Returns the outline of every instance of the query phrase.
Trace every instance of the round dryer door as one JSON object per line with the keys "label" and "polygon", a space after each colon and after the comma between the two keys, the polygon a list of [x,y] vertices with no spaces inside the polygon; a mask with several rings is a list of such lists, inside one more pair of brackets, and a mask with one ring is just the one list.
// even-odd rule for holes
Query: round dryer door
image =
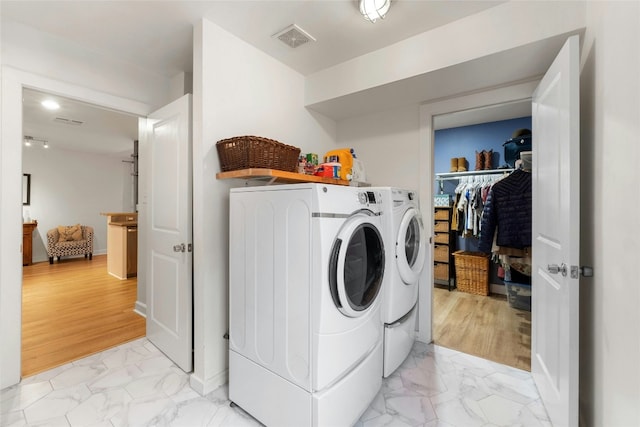
{"label": "round dryer door", "polygon": [[411,285],[416,284],[424,264],[426,247],[426,238],[420,212],[414,208],[410,208],[405,213],[400,224],[396,245],[396,260],[399,273],[403,281],[407,285]]}
{"label": "round dryer door", "polygon": [[338,234],[332,248],[329,266],[329,285],[334,302],[341,312],[350,317],[357,317],[363,315],[371,305],[375,302],[381,288],[385,264],[383,240],[377,227],[369,221],[369,215],[359,213],[349,218]]}

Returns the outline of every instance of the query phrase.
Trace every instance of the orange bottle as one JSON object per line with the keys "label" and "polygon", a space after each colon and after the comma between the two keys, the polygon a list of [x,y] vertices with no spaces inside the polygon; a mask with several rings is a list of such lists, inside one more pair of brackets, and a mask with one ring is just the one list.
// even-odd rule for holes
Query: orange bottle
{"label": "orange bottle", "polygon": [[[325,154],[325,162],[336,162],[341,164],[340,172],[340,179],[345,180],[351,180],[352,176],[353,160],[353,156],[349,148],[343,148],[341,149],[331,150]],[[337,160],[333,158],[337,156]]]}

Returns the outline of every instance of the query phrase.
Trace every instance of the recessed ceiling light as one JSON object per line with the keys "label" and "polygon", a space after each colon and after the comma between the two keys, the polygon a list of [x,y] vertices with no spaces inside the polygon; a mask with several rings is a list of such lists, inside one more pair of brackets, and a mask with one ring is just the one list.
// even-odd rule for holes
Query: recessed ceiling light
{"label": "recessed ceiling light", "polygon": [[56,110],[60,108],[60,106],[56,101],[52,100],[45,100],[41,102],[41,104],[42,106],[49,110]]}

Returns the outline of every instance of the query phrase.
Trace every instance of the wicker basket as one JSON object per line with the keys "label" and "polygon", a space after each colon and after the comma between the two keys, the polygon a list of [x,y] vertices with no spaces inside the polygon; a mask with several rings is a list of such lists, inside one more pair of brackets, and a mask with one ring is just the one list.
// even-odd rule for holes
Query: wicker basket
{"label": "wicker basket", "polygon": [[459,291],[485,296],[489,295],[489,260],[488,255],[480,252],[458,251],[453,253],[455,261],[456,279],[456,286]]}
{"label": "wicker basket", "polygon": [[441,262],[449,262],[449,246],[447,245],[435,245],[434,250],[434,261]]}
{"label": "wicker basket", "polygon": [[300,148],[284,144],[278,141],[262,137],[254,136],[240,136],[218,141],[216,145],[222,172],[230,171],[249,168],[267,168],[293,172],[297,170],[298,160],[300,152]]}

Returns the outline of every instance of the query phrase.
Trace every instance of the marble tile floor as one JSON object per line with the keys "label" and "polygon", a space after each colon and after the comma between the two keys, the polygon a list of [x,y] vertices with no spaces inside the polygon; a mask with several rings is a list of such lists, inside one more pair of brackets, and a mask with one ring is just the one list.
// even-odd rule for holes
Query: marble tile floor
{"label": "marble tile floor", "polygon": [[[107,427],[134,426],[260,426],[257,422],[239,408],[229,406],[226,385],[203,397],[189,387],[189,376],[178,368],[146,339],[140,339],[25,379],[20,384],[0,391],[0,425],[4,427],[15,426],[84,426]],[[492,426],[551,426],[530,373],[430,344],[416,343],[410,356],[392,376],[384,380],[382,389],[357,423],[356,427],[385,426],[442,426],[449,427]]]}

